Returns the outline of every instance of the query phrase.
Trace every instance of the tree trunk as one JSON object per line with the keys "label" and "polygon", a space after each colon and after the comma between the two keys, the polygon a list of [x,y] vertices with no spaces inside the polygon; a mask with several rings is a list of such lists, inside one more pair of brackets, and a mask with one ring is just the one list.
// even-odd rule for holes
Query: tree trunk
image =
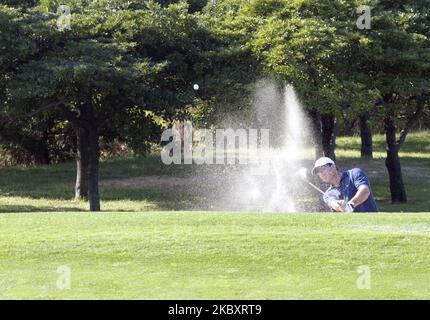
{"label": "tree trunk", "polygon": [[333,114],[322,114],[321,117],[321,129],[322,145],[324,156],[331,158],[335,162],[335,141],[336,137],[335,132],[335,120]]}
{"label": "tree trunk", "polygon": [[77,173],[75,189],[75,200],[84,199],[88,199],[88,169],[89,147],[89,139],[88,132],[85,128],[80,127],[76,128],[77,146],[77,161],[76,159],[77,167]]}
{"label": "tree trunk", "polygon": [[90,211],[100,211],[99,181],[99,167],[100,151],[99,138],[97,130],[97,126],[93,125],[88,128],[89,132],[89,151],[88,174],[88,194],[90,207]]}
{"label": "tree trunk", "polygon": [[387,157],[385,162],[389,175],[390,189],[391,195],[391,199],[393,203],[398,202],[407,202],[407,198],[405,189],[403,181],[400,159],[398,153],[398,146],[396,140],[395,126],[391,117],[387,117],[384,122],[385,126],[387,149]]}
{"label": "tree trunk", "polygon": [[309,114],[312,120],[313,128],[313,132],[315,151],[315,157],[316,159],[322,157],[324,153],[322,146],[321,131],[321,117],[319,112],[317,111],[310,111]]}
{"label": "tree trunk", "polygon": [[97,120],[94,114],[93,106],[89,104],[79,106],[79,114],[75,120],[76,127],[78,156],[77,157],[77,178],[75,190],[75,195],[80,197],[87,196],[89,201],[90,211],[100,211],[99,180],[99,166],[100,150],[98,129]]}
{"label": "tree trunk", "polygon": [[369,116],[368,113],[365,113],[359,116],[360,131],[361,141],[361,157],[364,158],[373,158],[372,134],[371,129],[368,123]]}

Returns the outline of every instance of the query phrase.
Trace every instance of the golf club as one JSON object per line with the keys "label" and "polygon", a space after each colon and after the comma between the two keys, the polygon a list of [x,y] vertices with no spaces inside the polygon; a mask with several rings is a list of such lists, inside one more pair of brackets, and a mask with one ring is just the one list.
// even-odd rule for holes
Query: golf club
{"label": "golf club", "polygon": [[315,185],[309,181],[307,179],[307,169],[303,167],[303,168],[300,169],[298,173],[302,179],[306,182],[313,188],[322,194],[326,193],[323,191]]}

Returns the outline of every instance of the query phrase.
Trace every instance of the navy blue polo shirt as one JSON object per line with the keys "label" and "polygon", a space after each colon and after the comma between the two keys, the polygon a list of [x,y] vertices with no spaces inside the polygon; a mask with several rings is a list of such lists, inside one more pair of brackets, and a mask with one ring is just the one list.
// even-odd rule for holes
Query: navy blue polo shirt
{"label": "navy blue polo shirt", "polygon": [[323,197],[324,201],[328,206],[334,200],[343,200],[347,202],[354,197],[357,192],[359,186],[363,185],[367,185],[370,190],[370,194],[367,200],[363,203],[359,205],[354,208],[354,212],[378,212],[378,208],[375,201],[370,187],[370,183],[368,178],[362,170],[358,168],[353,169],[342,172],[340,186],[338,187],[330,186],[325,193]]}

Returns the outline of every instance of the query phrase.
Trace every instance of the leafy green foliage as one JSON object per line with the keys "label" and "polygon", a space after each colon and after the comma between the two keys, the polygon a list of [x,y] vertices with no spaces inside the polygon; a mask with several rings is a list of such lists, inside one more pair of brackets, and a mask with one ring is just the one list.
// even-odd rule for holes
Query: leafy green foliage
{"label": "leafy green foliage", "polygon": [[[334,114],[338,121],[355,119],[357,114],[370,111],[375,126],[388,114],[400,125],[414,111],[419,99],[427,99],[430,87],[429,4],[425,1],[366,1],[296,0],[292,1],[270,0],[164,1],[122,0],[65,0],[17,1],[9,0],[0,5],[0,108],[4,118],[25,115],[52,103],[56,105],[50,114],[60,120],[76,114],[79,107],[90,102],[99,116],[101,132],[110,132],[109,137],[120,136],[139,150],[148,141],[156,141],[160,128],[159,123],[170,123],[175,119],[192,118],[201,126],[210,127],[224,121],[226,117],[243,121],[250,117],[251,94],[256,81],[263,77],[274,78],[281,83],[293,84],[308,110]],[[367,4],[371,7],[372,26],[370,30],[359,30],[356,25],[358,5]],[[71,11],[71,30],[57,30],[58,8],[59,4],[68,5]],[[199,91],[191,89],[194,83],[199,84]]]}

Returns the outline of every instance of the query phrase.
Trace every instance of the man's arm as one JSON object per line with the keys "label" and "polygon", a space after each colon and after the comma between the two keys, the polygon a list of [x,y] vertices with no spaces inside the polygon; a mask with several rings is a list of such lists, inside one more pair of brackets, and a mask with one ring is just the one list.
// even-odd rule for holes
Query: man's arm
{"label": "man's arm", "polygon": [[[370,191],[369,186],[363,184],[359,186],[357,191],[353,198],[351,198],[348,202],[348,204],[353,204],[354,208],[367,200],[370,194]],[[353,211],[353,207],[348,209],[347,202],[346,204],[344,200],[338,200],[340,201],[335,201],[332,206],[336,211],[346,212]]]}
{"label": "man's arm", "polygon": [[370,194],[370,190],[368,185],[364,184],[363,184],[359,186],[357,191],[353,198],[352,197],[349,201],[350,204],[351,202],[354,206],[355,207],[365,202],[368,198]]}
{"label": "man's arm", "polygon": [[356,194],[347,202],[350,203],[355,207],[361,204],[366,201],[371,193],[370,188],[370,184],[369,180],[367,176],[362,170],[358,168],[354,168],[353,170],[352,168],[352,174],[353,182],[357,190]]}

